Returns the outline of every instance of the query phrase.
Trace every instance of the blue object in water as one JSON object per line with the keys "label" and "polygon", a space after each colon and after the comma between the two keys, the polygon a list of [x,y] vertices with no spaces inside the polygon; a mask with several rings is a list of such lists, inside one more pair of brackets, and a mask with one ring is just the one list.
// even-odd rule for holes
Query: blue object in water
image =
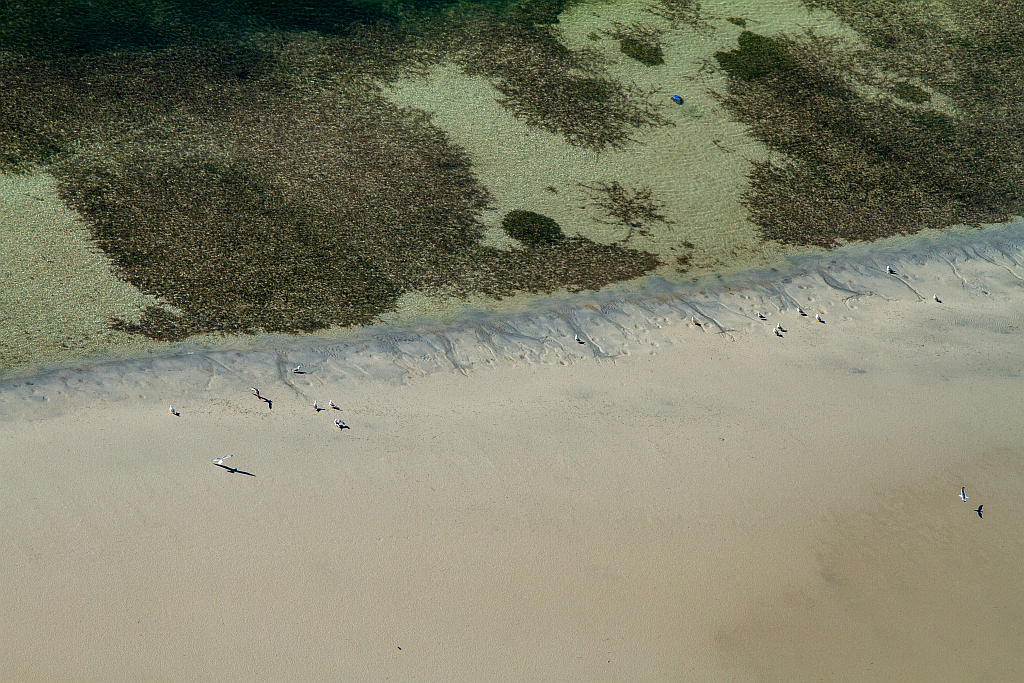
{"label": "blue object in water", "polygon": [[684,103],[683,98],[682,98],[678,95],[673,95],[671,98],[675,103],[681,105]]}

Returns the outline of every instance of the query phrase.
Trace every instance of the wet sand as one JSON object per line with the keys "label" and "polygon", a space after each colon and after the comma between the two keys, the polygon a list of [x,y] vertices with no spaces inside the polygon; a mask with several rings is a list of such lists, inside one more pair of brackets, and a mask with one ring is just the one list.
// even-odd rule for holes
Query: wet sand
{"label": "wet sand", "polygon": [[[998,249],[970,237],[842,249],[800,274],[732,287],[613,300],[599,295],[514,317],[441,330],[370,331],[362,342],[194,355],[63,369],[0,386],[0,560],[1,678],[15,680],[343,679],[348,680],[697,680],[708,681],[881,680],[1019,680],[1024,673],[1020,648],[1024,423],[1021,419],[1024,254],[1011,231]],[[313,400],[337,402],[342,409],[313,412]],[[211,463],[230,452],[234,474]],[[254,384],[274,403],[272,408],[248,393]]]}

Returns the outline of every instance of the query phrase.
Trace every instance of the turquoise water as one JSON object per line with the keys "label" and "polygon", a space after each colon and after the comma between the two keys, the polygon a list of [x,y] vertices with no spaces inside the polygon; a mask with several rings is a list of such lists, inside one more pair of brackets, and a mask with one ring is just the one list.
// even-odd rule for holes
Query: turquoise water
{"label": "turquoise water", "polygon": [[355,25],[376,24],[399,25],[409,16],[419,13],[436,14],[462,4],[468,11],[475,5],[503,8],[508,2],[466,4],[451,2],[336,2],[298,3],[283,1],[220,1],[172,0],[168,2],[147,2],[143,0],[109,3],[68,0],[64,2],[31,2],[7,3],[0,13],[0,41],[6,49],[39,57],[98,54],[131,50],[151,51],[215,40],[243,38],[257,30],[306,31],[343,35],[352,31]]}

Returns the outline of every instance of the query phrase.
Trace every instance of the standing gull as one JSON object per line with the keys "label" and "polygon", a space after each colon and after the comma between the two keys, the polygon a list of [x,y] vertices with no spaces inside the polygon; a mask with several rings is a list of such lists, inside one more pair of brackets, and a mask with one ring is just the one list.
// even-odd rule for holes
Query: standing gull
{"label": "standing gull", "polygon": [[329,400],[329,407],[336,410],[340,410],[340,408],[336,405],[334,404],[333,400]]}
{"label": "standing gull", "polygon": [[321,408],[319,408],[316,400],[314,400],[313,405],[314,409],[316,412],[320,412]]}
{"label": "standing gull", "polygon": [[797,306],[797,312],[802,316],[807,316],[807,315],[800,306]]}
{"label": "standing gull", "polygon": [[887,266],[886,269],[887,273],[891,275],[896,275],[897,273],[891,266]]}
{"label": "standing gull", "polygon": [[965,491],[965,487],[961,487],[960,495],[961,499],[965,502],[968,500],[968,496],[967,496]]}
{"label": "standing gull", "polygon": [[169,412],[170,414],[175,416],[179,416],[179,412],[175,410],[173,405],[172,404],[169,408]]}
{"label": "standing gull", "polygon": [[347,428],[349,428],[341,419],[337,419],[333,422],[339,429],[343,430]]}
{"label": "standing gull", "polygon": [[942,303],[938,296],[937,295],[933,295],[933,300],[938,303]]}
{"label": "standing gull", "polygon": [[825,321],[823,320],[819,314],[816,314],[814,319],[820,323],[824,323]]}
{"label": "standing gull", "polygon": [[578,335],[579,334],[574,334],[574,339],[577,344],[585,344],[586,342],[580,339]]}
{"label": "standing gull", "polygon": [[758,319],[762,320],[766,320],[766,316],[764,316],[761,312],[757,312],[757,315]]}
{"label": "standing gull", "polygon": [[696,318],[692,316],[691,317],[691,321],[694,325],[699,327],[702,326],[700,322],[698,322]]}
{"label": "standing gull", "polygon": [[300,364],[293,368],[292,368],[291,372],[297,374],[302,374],[301,369],[302,365]]}

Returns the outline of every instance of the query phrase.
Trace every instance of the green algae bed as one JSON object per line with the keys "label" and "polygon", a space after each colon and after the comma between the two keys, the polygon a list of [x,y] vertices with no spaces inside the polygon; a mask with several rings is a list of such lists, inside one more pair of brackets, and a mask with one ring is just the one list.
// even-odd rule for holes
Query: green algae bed
{"label": "green algae bed", "polygon": [[[522,248],[502,249],[484,245],[482,216],[492,199],[474,175],[471,159],[420,111],[395,106],[381,94],[387,84],[446,62],[491,82],[504,106],[526,125],[559,135],[582,149],[610,152],[635,145],[645,129],[674,125],[652,92],[609,77],[596,54],[568,48],[559,40],[558,19],[569,3],[532,0],[516,3],[323,3],[316,9],[283,3],[196,3],[172,0],[158,6],[139,1],[104,10],[91,3],[18,3],[0,11],[0,172],[44,171],[58,178],[60,197],[84,219],[92,241],[108,258],[117,276],[153,300],[138,319],[112,318],[110,328],[171,341],[202,333],[300,332],[372,323],[412,292],[464,297],[595,289],[650,273],[663,264],[656,255],[626,245],[652,223],[672,224],[647,189],[629,190],[624,182],[596,182],[583,188],[626,237],[608,245],[553,230],[553,221],[525,209],[507,219],[510,236],[527,236]],[[1024,81],[1020,80],[1024,10],[1012,2],[948,3],[837,0],[805,3],[812,9],[828,9],[861,35],[859,46],[810,33],[760,35],[750,11],[743,18],[714,16],[692,0],[660,0],[644,8],[652,23],[616,27],[625,54],[651,67],[672,58],[660,48],[659,36],[675,31],[713,32],[743,26],[735,48],[721,50],[706,67],[726,76],[719,103],[773,154],[770,161],[752,161],[744,202],[761,239],[795,247],[823,246],[964,224],[1004,221],[1022,212]]]}

